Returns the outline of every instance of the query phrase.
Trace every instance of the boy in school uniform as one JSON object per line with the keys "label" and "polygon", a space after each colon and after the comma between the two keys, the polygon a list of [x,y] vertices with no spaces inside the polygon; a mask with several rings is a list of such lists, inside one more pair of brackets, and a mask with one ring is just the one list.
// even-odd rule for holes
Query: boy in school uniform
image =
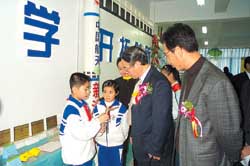
{"label": "boy in school uniform", "polygon": [[70,165],[85,166],[92,166],[93,161],[92,160],[96,152],[95,145],[93,139],[99,131],[101,127],[101,124],[107,121],[109,117],[107,114],[100,114],[100,116],[93,118],[90,110],[85,100],[88,99],[90,92],[89,87],[90,89],[90,78],[86,75],[82,73],[73,73],[70,78],[70,84],[71,94],[68,99],[63,113],[63,116],[60,127],[60,140],[62,147],[62,157],[64,164]]}

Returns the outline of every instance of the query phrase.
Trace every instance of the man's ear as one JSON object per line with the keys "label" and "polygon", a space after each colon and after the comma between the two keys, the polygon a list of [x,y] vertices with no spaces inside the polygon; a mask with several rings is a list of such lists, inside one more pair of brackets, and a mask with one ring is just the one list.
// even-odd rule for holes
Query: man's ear
{"label": "man's ear", "polygon": [[186,50],[178,46],[176,46],[175,49],[175,54],[181,58],[183,58],[184,54],[185,56]]}
{"label": "man's ear", "polygon": [[74,85],[72,88],[72,93],[76,93],[77,89],[76,85],[75,87]]}
{"label": "man's ear", "polygon": [[178,46],[176,46],[174,50],[174,53],[177,55],[182,55],[182,48]]}

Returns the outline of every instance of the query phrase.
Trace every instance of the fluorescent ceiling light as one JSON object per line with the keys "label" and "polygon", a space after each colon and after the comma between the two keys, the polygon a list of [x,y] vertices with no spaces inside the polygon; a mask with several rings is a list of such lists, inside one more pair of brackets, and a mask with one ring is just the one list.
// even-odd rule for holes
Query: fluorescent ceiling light
{"label": "fluorescent ceiling light", "polygon": [[207,34],[207,27],[206,26],[202,26],[202,33]]}
{"label": "fluorescent ceiling light", "polygon": [[204,45],[208,45],[208,41],[206,41],[205,40]]}
{"label": "fluorescent ceiling light", "polygon": [[205,0],[195,0],[197,1],[197,5],[200,6],[206,5],[205,4]]}

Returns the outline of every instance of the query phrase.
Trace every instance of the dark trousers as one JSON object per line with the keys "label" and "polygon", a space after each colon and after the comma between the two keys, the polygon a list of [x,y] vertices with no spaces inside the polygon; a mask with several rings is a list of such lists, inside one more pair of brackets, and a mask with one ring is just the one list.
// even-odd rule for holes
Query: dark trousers
{"label": "dark trousers", "polygon": [[162,153],[160,161],[152,159],[150,159],[146,151],[145,150],[145,146],[146,144],[144,140],[145,137],[141,136],[136,137],[132,137],[133,141],[133,145],[132,143],[134,155],[137,165],[135,166],[171,166],[172,156],[174,140],[174,125],[172,125],[172,126],[168,132],[165,145],[163,147],[163,153]]}
{"label": "dark trousers", "polygon": [[161,165],[161,161],[157,160],[153,160],[155,159],[149,157],[148,153],[146,152],[144,148],[145,146],[145,142],[143,138],[144,137],[134,137],[132,138],[133,142],[133,146],[132,144],[133,148],[134,155],[136,162],[137,166],[159,166]]}
{"label": "dark trousers", "polygon": [[148,163],[147,161],[141,162],[137,162],[137,166],[160,166],[160,161],[152,159],[152,161],[151,159]]}

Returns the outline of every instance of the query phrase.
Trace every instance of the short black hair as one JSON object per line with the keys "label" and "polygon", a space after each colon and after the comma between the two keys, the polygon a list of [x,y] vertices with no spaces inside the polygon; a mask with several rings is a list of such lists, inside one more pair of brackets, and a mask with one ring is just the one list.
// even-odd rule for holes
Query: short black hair
{"label": "short black hair", "polygon": [[90,82],[90,77],[82,73],[78,72],[74,73],[70,76],[69,84],[70,82],[70,89],[72,90],[73,87],[79,87],[83,85],[87,82]]}
{"label": "short black hair", "polygon": [[173,52],[173,49],[177,46],[183,48],[189,52],[199,51],[198,50],[198,42],[197,42],[195,34],[192,28],[188,25],[181,23],[177,23],[172,26],[168,28],[166,32],[165,31],[161,39],[161,40],[169,50]]}
{"label": "short black hair", "polygon": [[226,65],[223,69],[223,70],[225,73],[229,73],[229,69]]}
{"label": "short black hair", "polygon": [[250,56],[249,56],[245,58],[244,61],[244,67],[246,70],[246,64],[250,64]]}
{"label": "short black hair", "polygon": [[128,47],[122,54],[121,58],[127,62],[133,65],[134,65],[136,61],[142,62],[140,63],[143,65],[145,65],[149,63],[149,61],[146,53],[142,48],[135,46],[130,46],[132,47]]}
{"label": "short black hair", "polygon": [[180,85],[181,83],[181,81],[179,71],[171,65],[167,64],[163,66],[161,70],[166,70],[168,75],[171,73],[173,73],[173,75],[175,79],[175,80],[179,82]]}
{"label": "short black hair", "polygon": [[118,83],[114,80],[107,80],[103,82],[102,87],[102,92],[103,92],[105,87],[113,87],[116,93],[119,93],[119,87]]}

